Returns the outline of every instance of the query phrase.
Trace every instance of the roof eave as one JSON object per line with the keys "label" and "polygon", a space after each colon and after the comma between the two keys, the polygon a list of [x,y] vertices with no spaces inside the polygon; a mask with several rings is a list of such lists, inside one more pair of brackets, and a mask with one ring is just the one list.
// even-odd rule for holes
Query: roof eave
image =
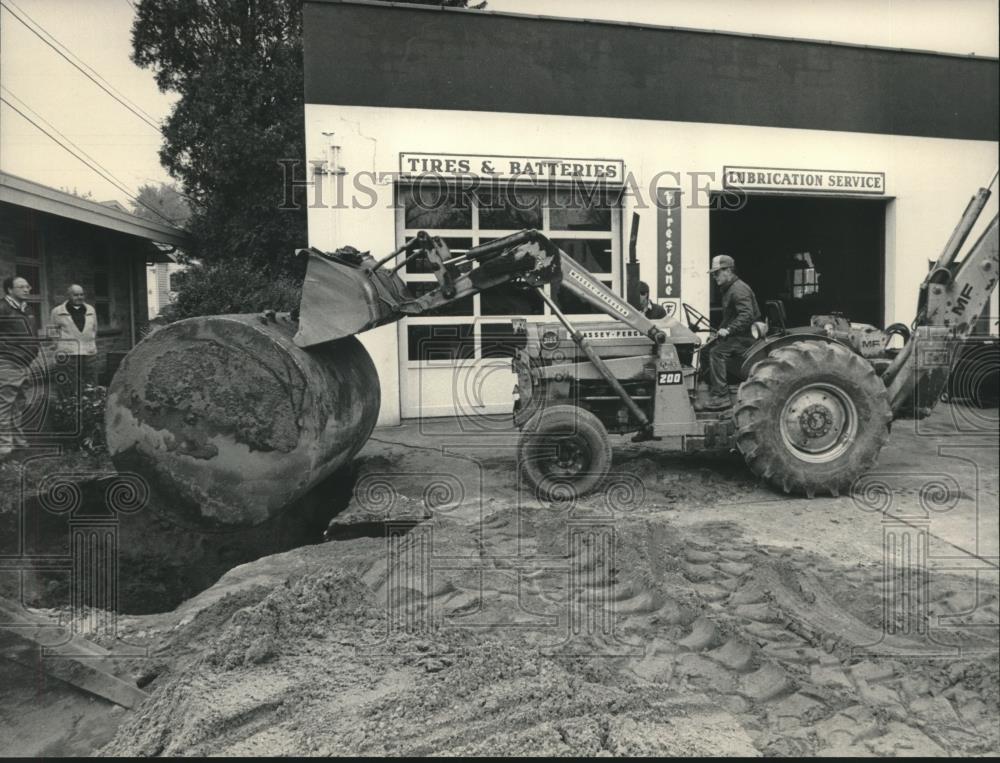
{"label": "roof eave", "polygon": [[188,235],[182,230],[147,220],[86,199],[81,198],[5,173],[0,173],[0,201],[138,237],[154,242],[182,246],[188,244]]}

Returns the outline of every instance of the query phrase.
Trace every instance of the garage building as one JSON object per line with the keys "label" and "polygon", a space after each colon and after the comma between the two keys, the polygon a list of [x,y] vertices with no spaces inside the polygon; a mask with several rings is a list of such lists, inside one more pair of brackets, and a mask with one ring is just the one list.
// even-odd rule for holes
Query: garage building
{"label": "garage building", "polygon": [[[859,322],[883,325],[914,318],[918,286],[976,188],[988,182],[997,165],[999,62],[991,58],[684,29],[384,3],[308,0],[304,6],[306,130],[310,245],[329,251],[347,244],[382,256],[421,230],[441,236],[456,253],[523,228],[538,228],[619,293],[624,293],[630,221],[639,214],[638,261],[655,300],[681,314],[681,301],[710,316],[718,308],[707,271],[711,255],[729,253],[761,302],[782,298],[794,323],[816,312],[839,311]],[[400,418],[509,412],[514,381],[508,357],[518,340],[509,319],[545,320],[547,308],[530,292],[495,290],[451,306],[437,315],[412,318],[361,335],[379,370],[383,398],[380,424],[396,424]],[[434,282],[415,260],[400,273],[417,293]],[[564,295],[554,295],[569,315],[584,318],[591,310]],[[996,333],[997,295],[978,330]],[[982,218],[997,212],[994,198]]]}

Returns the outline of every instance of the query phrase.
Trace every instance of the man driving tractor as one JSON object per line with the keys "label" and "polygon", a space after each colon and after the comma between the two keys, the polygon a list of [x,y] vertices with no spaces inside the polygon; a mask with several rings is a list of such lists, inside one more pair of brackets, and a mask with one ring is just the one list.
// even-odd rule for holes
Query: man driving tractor
{"label": "man driving tractor", "polygon": [[754,293],[750,287],[736,275],[734,258],[724,254],[713,257],[710,272],[722,294],[722,320],[714,340],[707,344],[701,352],[700,365],[702,376],[709,384],[709,399],[696,401],[695,410],[724,410],[732,406],[726,375],[727,362],[732,358],[743,354],[754,342],[751,333],[751,325],[762,316]]}

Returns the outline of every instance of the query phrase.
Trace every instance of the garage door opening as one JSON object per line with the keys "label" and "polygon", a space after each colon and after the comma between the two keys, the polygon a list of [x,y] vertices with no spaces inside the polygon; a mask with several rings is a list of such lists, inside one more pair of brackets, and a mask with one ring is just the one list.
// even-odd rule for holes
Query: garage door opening
{"label": "garage door opening", "polygon": [[[885,200],[752,195],[741,210],[726,210],[721,202],[710,214],[710,255],[728,254],[735,259],[738,273],[754,290],[762,309],[766,300],[781,299],[786,307],[788,325],[806,325],[813,314],[841,312],[852,321],[880,325],[884,318]],[[711,307],[714,326],[721,314],[721,298],[713,283]]]}

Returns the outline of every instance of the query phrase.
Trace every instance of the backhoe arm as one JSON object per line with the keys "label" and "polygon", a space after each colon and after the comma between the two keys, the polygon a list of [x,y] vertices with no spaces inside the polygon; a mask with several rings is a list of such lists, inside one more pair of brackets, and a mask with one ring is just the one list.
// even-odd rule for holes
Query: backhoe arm
{"label": "backhoe arm", "polygon": [[976,320],[987,304],[998,280],[998,220],[996,215],[961,262],[956,262],[957,255],[990,196],[988,187],[980,189],[970,202],[944,249],[921,286],[913,334],[882,377],[888,389],[892,411],[896,417],[914,416],[919,418],[927,415],[939,399],[946,386],[955,350],[972,331]]}

